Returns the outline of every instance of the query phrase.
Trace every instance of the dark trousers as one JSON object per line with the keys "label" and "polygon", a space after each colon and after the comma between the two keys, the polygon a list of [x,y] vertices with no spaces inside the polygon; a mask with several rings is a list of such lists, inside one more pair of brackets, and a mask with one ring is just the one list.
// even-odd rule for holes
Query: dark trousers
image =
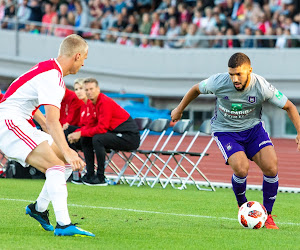
{"label": "dark trousers", "polygon": [[97,134],[93,137],[81,137],[81,144],[82,150],[84,154],[86,163],[87,175],[89,177],[94,175],[94,149],[95,151],[96,157],[98,165],[97,174],[100,181],[102,181],[105,179],[104,170],[105,163],[106,149],[121,150],[121,151],[134,150],[138,148],[140,141],[140,137],[139,133],[118,133],[108,132],[104,134]]}
{"label": "dark trousers", "polygon": [[81,148],[81,144],[80,140],[75,143],[73,143],[71,144],[68,140],[67,136],[72,133],[76,131],[75,130],[79,128],[78,126],[69,125],[69,127],[65,130],[64,131],[65,136],[68,143],[69,147],[76,151],[79,150],[83,149]]}

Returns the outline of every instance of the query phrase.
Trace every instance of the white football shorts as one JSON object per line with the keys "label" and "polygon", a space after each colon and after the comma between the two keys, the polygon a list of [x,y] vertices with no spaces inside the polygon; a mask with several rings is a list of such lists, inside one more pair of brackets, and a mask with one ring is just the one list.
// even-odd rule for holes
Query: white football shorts
{"label": "white football shorts", "polygon": [[34,149],[41,143],[48,140],[49,145],[52,145],[53,141],[52,137],[48,134],[32,126],[27,120],[20,118],[13,118],[11,119],[0,119],[0,149],[9,159],[14,160],[18,162],[25,167],[29,166],[25,162],[25,161],[30,152]]}

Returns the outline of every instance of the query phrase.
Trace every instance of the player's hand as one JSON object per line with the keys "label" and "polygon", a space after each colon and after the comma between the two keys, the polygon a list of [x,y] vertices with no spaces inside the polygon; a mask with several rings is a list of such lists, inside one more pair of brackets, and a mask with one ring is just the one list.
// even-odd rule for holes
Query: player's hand
{"label": "player's hand", "polygon": [[81,136],[81,132],[79,130],[78,132],[74,132],[68,135],[68,140],[70,143],[74,143],[78,141],[79,140]]}
{"label": "player's hand", "polygon": [[178,108],[176,108],[172,110],[171,115],[171,119],[174,123],[175,122],[181,119],[182,115],[182,113],[179,109],[178,111]]}
{"label": "player's hand", "polygon": [[69,123],[65,123],[62,127],[63,130],[65,130],[69,127]]}
{"label": "player's hand", "polygon": [[80,157],[79,157],[77,152],[70,148],[64,155],[65,160],[71,165],[73,171],[82,170],[86,164],[85,163]]}
{"label": "player's hand", "polygon": [[295,140],[297,144],[297,150],[300,151],[300,136],[298,133]]}

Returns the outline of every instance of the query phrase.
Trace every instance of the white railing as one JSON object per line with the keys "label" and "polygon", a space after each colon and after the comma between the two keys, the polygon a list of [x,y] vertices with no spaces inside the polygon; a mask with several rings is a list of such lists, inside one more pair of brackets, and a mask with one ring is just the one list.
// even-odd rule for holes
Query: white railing
{"label": "white railing", "polygon": [[[121,37],[126,37],[130,39],[135,39],[135,45],[138,45],[143,38],[150,40],[159,40],[163,41],[167,43],[171,43],[175,44],[174,48],[180,48],[180,41],[184,41],[188,39],[190,41],[204,41],[208,42],[205,46],[200,45],[196,47],[214,48],[218,48],[213,46],[213,41],[220,41],[221,46],[219,48],[227,48],[226,43],[228,39],[237,40],[241,43],[241,47],[243,47],[244,41],[249,40],[253,41],[253,45],[252,48],[258,48],[258,43],[261,41],[272,41],[274,46],[268,48],[274,48],[277,39],[282,38],[286,40],[292,42],[292,46],[287,46],[284,48],[291,48],[300,47],[300,35],[292,35],[288,36],[284,35],[280,36],[274,35],[250,35],[240,34],[231,36],[225,35],[221,36],[217,35],[196,35],[187,37],[185,36],[177,36],[172,38],[165,36],[155,36],[143,34],[133,33],[118,32],[114,31],[97,29],[85,28],[77,28],[74,26],[69,25],[69,26],[54,24],[45,24],[40,22],[26,21],[21,22],[14,18],[5,20],[9,25],[11,30],[12,28],[17,32],[15,33],[22,32],[18,27],[21,25],[33,25],[39,28],[44,27],[47,32],[42,34],[54,36],[54,31],[56,28],[60,28],[72,30],[74,33],[81,34],[87,37],[92,39],[93,35],[98,34],[100,38],[100,40],[105,42],[105,38],[107,35],[111,35],[116,38]],[[0,24],[4,22],[3,19]]]}

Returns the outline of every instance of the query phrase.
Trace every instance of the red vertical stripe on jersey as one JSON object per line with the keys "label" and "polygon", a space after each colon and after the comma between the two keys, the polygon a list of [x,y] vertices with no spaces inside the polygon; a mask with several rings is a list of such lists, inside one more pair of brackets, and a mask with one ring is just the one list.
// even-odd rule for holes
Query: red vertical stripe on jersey
{"label": "red vertical stripe on jersey", "polygon": [[23,141],[28,146],[33,150],[37,145],[33,140],[29,137],[18,127],[13,124],[12,120],[5,120],[6,125],[8,128],[10,130],[15,133],[17,137]]}
{"label": "red vertical stripe on jersey", "polygon": [[23,85],[27,82],[29,81],[36,76],[44,72],[54,69],[58,70],[59,73],[60,71],[60,78],[62,73],[59,67],[54,59],[51,59],[40,63],[36,65],[24,74],[22,75],[18,78],[10,85],[1,101],[0,102],[3,102],[14,93]]}

